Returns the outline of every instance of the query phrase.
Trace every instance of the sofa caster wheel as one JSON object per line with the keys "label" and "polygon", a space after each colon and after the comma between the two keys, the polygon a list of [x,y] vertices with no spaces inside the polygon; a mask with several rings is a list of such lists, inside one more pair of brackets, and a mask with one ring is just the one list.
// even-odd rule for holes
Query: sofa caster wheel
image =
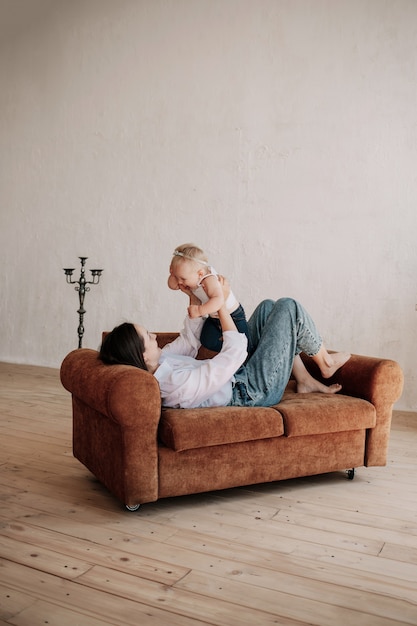
{"label": "sofa caster wheel", "polygon": [[347,476],[349,480],[353,480],[355,475],[355,470],[353,467],[352,469],[346,470]]}
{"label": "sofa caster wheel", "polygon": [[138,510],[140,508],[140,504],[132,505],[127,505],[127,504],[125,505],[127,510],[132,512]]}

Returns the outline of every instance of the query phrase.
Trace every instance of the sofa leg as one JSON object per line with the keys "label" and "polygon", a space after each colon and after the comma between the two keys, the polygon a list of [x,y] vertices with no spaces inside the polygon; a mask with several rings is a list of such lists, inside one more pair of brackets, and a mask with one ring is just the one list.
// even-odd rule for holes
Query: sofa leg
{"label": "sofa leg", "polygon": [[346,470],[347,476],[349,480],[353,480],[355,475],[355,469],[353,468],[351,469]]}
{"label": "sofa leg", "polygon": [[138,510],[140,508],[140,504],[132,505],[127,505],[126,503],[126,509],[133,512],[134,511]]}

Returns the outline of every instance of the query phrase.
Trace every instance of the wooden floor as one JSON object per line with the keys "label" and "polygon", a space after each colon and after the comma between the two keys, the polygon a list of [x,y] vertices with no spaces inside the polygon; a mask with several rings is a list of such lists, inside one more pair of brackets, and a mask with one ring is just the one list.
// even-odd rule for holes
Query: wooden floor
{"label": "wooden floor", "polygon": [[136,513],[126,511],[71,454],[71,396],[61,387],[57,369],[0,364],[0,558],[0,623],[21,626],[97,626],[101,625],[186,626],[199,624],[229,626],[257,625],[388,626],[417,623],[417,413],[395,412],[387,467],[358,469],[354,481],[347,480],[344,472],[162,501],[142,506]]}

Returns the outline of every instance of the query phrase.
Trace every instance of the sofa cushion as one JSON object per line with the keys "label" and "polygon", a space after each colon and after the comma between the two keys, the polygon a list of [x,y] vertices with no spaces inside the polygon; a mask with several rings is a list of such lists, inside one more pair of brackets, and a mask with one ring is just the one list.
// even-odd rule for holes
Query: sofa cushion
{"label": "sofa cushion", "polygon": [[228,407],[189,409],[176,409],[162,408],[159,429],[159,437],[163,444],[176,451],[180,451],[232,443],[277,437],[283,435],[284,431],[282,416],[273,407]]}
{"label": "sofa cushion", "polygon": [[282,400],[275,408],[282,414],[284,423],[284,432],[287,437],[320,434],[372,428],[376,425],[376,410],[373,404],[365,400],[340,394],[329,394],[315,393],[297,394],[287,389]]}

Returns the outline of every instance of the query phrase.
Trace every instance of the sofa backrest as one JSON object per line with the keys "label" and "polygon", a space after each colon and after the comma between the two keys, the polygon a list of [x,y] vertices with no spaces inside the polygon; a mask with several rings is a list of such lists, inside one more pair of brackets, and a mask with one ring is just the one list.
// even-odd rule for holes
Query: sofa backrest
{"label": "sofa backrest", "polygon": [[[159,347],[163,348],[166,344],[171,342],[179,336],[179,332],[157,332],[157,339]],[[217,353],[208,349],[203,346],[201,346],[198,353],[197,358],[200,359],[206,359],[211,358]]]}

